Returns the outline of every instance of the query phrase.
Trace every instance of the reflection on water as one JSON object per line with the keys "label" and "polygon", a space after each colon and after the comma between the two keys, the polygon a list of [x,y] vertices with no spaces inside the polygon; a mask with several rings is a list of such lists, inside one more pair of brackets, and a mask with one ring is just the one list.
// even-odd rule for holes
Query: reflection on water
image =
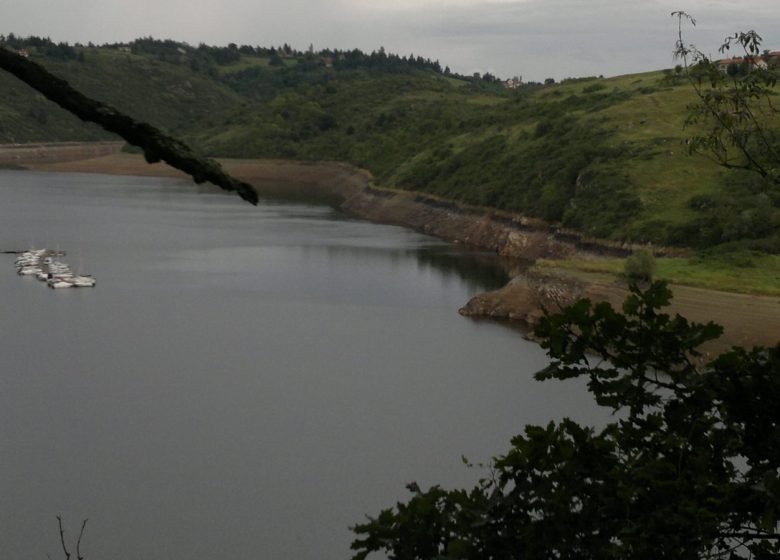
{"label": "reflection on water", "polygon": [[599,417],[577,383],[535,383],[530,375],[545,365],[543,352],[508,329],[459,317],[456,309],[477,292],[504,284],[504,266],[495,256],[464,251],[406,229],[346,219],[330,207],[278,201],[255,208],[227,195],[195,191],[189,185],[170,180],[0,171],[0,249],[61,245],[73,266],[82,265],[101,280],[94,290],[49,290],[15,275],[12,255],[0,256],[0,347],[4,363],[0,377],[0,549],[4,558],[37,559],[59,553],[54,515],[63,514],[72,537],[81,518],[90,517],[84,552],[87,558],[170,560],[205,558],[255,559],[260,558],[336,559],[349,557],[350,525],[405,496],[405,483],[459,485],[472,483],[482,474],[463,468],[460,456],[483,462],[507,447],[508,440],[528,422],[543,423],[566,414],[581,421]]}
{"label": "reflection on water", "polygon": [[497,257],[492,253],[463,250],[429,248],[431,249],[417,251],[416,256],[421,265],[431,266],[441,273],[444,279],[455,278],[466,283],[467,289],[471,292],[494,290],[504,286],[511,278],[510,271],[516,273],[519,267],[518,263]]}

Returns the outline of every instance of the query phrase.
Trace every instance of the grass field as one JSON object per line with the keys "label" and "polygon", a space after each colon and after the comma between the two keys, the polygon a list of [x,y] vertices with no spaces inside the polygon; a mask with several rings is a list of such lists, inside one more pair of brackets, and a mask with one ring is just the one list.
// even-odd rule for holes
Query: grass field
{"label": "grass field", "polygon": [[[688,258],[658,258],[655,279],[662,280],[675,284],[740,293],[780,296],[780,256],[746,252],[739,252],[716,256],[699,255]],[[576,276],[578,272],[608,274],[616,280],[623,280],[625,259],[604,258],[602,259],[540,260],[536,264],[539,270]]]}

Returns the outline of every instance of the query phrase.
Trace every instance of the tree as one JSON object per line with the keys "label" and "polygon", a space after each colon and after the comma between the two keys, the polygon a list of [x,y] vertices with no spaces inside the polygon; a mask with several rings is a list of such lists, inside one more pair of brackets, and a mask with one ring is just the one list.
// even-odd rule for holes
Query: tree
{"label": "tree", "polygon": [[678,36],[674,53],[682,62],[698,101],[691,106],[686,125],[695,132],[688,140],[689,151],[705,155],[723,167],[751,171],[759,174],[770,184],[780,185],[780,129],[777,124],[780,114],[774,89],[780,75],[775,68],[768,66],[761,56],[762,38],[755,31],[739,32],[725,39],[719,50],[722,55],[734,48],[741,51],[742,57],[726,67],[726,72],[721,71],[719,62],[711,60],[693,45],[685,43],[682,30],[684,22],[697,23],[688,13],[678,11],[671,14],[678,19]]}
{"label": "tree", "polygon": [[410,483],[411,498],[353,528],[357,536],[352,545],[357,560],[374,551],[384,551],[393,559],[471,558],[530,559],[623,559],[778,558],[780,551],[780,348],[733,349],[704,365],[700,345],[719,336],[723,329],[711,323],[698,324],[661,312],[672,296],[664,283],[654,283],[645,292],[633,285],[620,313],[605,303],[594,305],[585,299],[543,319],[536,332],[552,363],[536,375],[539,380],[585,378],[597,404],[614,411],[614,420],[600,429],[581,426],[568,419],[542,426],[527,426],[504,455],[496,458],[488,476],[472,489],[446,490],[436,486],[424,491]]}
{"label": "tree", "polygon": [[625,272],[627,277],[634,282],[650,282],[655,274],[656,266],[655,258],[651,250],[643,248],[639,248],[625,260]]}
{"label": "tree", "polygon": [[269,64],[272,66],[284,66],[284,62],[277,52],[275,52],[271,54]]}

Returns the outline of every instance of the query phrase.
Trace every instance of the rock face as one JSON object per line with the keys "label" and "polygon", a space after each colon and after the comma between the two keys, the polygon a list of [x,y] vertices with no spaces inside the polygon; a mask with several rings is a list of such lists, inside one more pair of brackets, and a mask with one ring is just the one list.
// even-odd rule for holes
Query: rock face
{"label": "rock face", "polygon": [[477,295],[458,311],[461,315],[487,317],[517,321],[530,328],[534,327],[542,316],[545,310],[556,311],[580,298],[584,294],[583,286],[575,280],[530,273],[523,273],[515,277],[501,289]]}
{"label": "rock face", "polygon": [[403,225],[452,242],[492,251],[503,256],[532,261],[542,257],[561,258],[578,251],[576,246],[568,240],[559,239],[554,229],[542,224],[532,223],[524,217],[509,215],[500,215],[481,209],[407,192],[383,190],[367,187],[346,197],[340,207],[354,214],[373,221]]}

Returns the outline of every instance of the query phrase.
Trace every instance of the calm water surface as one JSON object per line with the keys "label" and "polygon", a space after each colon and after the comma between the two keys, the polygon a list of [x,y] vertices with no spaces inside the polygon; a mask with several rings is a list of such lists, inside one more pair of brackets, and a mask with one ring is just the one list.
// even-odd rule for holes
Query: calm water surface
{"label": "calm water surface", "polygon": [[456,311],[469,297],[504,280],[500,265],[490,256],[458,251],[435,239],[400,228],[350,220],[329,207],[270,200],[255,208],[231,197],[172,180],[0,171],[0,250],[58,246],[68,252],[67,263],[98,278],[96,289],[50,290],[37,281],[15,275],[12,255],[0,255],[0,549],[3,558],[28,560],[60,556],[55,515],[63,515],[69,536],[74,536],[82,518],[90,518],[82,551],[88,559],[136,560],[259,559],[348,559],[349,526],[406,496],[405,483],[460,485],[473,483],[481,472],[463,468],[462,455],[477,463],[505,450],[509,439],[527,423],[543,423],[565,415],[585,421],[599,417],[581,387],[574,383],[535,383],[530,376],[545,364],[543,351],[503,326],[461,318]]}

